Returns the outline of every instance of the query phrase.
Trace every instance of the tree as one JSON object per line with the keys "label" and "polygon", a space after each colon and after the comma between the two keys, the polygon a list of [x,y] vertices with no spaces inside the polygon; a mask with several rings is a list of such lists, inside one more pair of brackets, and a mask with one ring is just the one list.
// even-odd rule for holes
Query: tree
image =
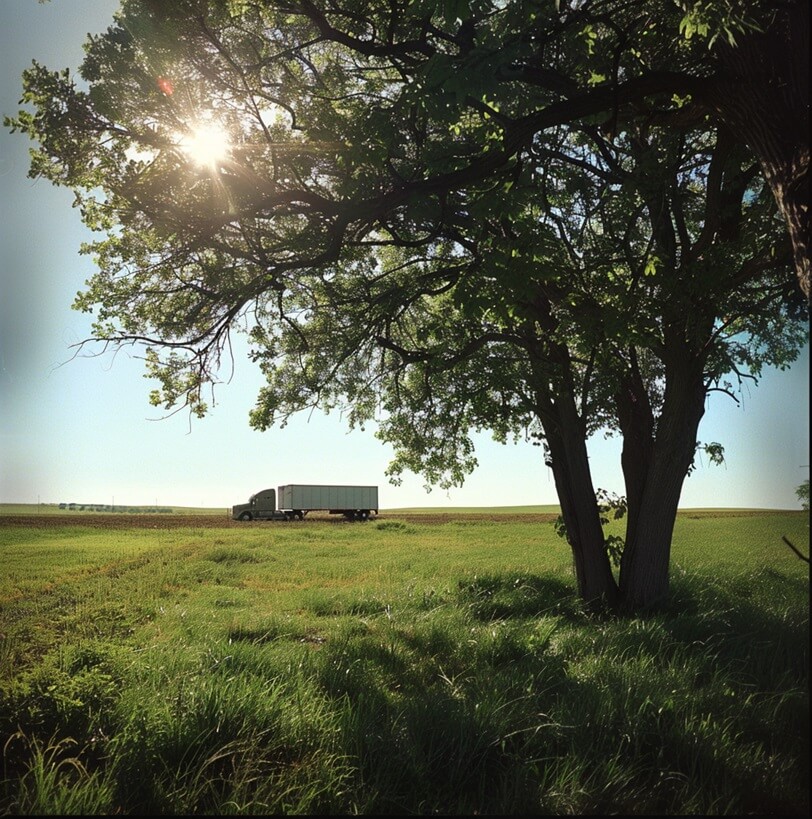
{"label": "tree", "polygon": [[809,512],[809,479],[808,479],[796,488],[796,495],[801,503],[802,509]]}
{"label": "tree", "polygon": [[[554,475],[582,598],[638,610],[662,603],[667,596],[670,537],[682,482],[692,463],[705,397],[728,373],[791,361],[802,338],[803,305],[793,304],[786,247],[772,217],[775,206],[750,150],[696,101],[715,80],[707,46],[671,36],[656,24],[656,12],[678,24],[672,4],[585,3],[564,11],[522,3],[346,4],[219,2],[150,3],[129,1],[107,33],[90,41],[82,72],[89,90],[77,89],[68,75],[35,65],[25,74],[25,101],[35,106],[9,123],[39,141],[30,172],[74,189],[86,223],[108,235],[89,247],[100,267],[76,305],[96,313],[95,338],[114,344],[143,344],[149,373],[159,380],[154,403],[205,413],[204,387],[214,383],[232,331],[246,330],[267,380],[251,422],[262,429],[307,406],[347,406],[350,425],[378,418],[381,436],[396,446],[393,478],[408,467],[436,482],[459,483],[475,464],[468,430],[488,427],[499,437],[526,435],[542,445]],[[592,486],[585,439],[603,425],[623,434],[628,516],[624,549],[603,537],[601,493]],[[619,587],[610,557],[620,558]]]}
{"label": "tree", "polygon": [[[328,401],[353,393],[357,407],[374,407],[376,393],[363,396],[360,389],[385,371],[393,379],[377,389],[390,399],[381,434],[399,450],[393,471],[407,468],[454,483],[471,457],[469,428],[492,428],[500,437],[542,434],[555,479],[583,597],[618,601],[631,610],[648,607],[667,596],[669,547],[681,486],[695,456],[697,431],[708,391],[722,388],[725,373],[790,361],[804,338],[804,326],[786,314],[793,281],[786,278],[788,255],[770,217],[773,201],[764,189],[754,196],[752,158],[731,151],[731,140],[700,133],[682,136],[669,154],[657,156],[668,143],[637,135],[637,157],[629,144],[606,152],[598,185],[572,173],[573,155],[545,182],[550,166],[532,167],[525,182],[513,184],[509,201],[490,190],[467,201],[467,223],[458,227],[457,245],[468,248],[469,266],[459,252],[446,261],[434,251],[432,272],[412,281],[434,291],[405,292],[403,254],[377,275],[346,327],[384,326],[376,344],[395,353],[398,360],[384,364],[367,348],[360,357],[348,351],[339,378],[334,377],[334,339],[347,337],[333,323],[288,333],[283,345],[288,366],[265,363],[269,381],[253,421],[263,428],[273,422],[279,409],[323,395],[326,383],[339,385]],[[628,516],[618,595],[608,558],[618,544],[604,539],[586,451],[586,435],[607,424],[623,432]],[[342,305],[362,288],[352,286],[343,299],[321,293],[316,300]],[[524,202],[539,202],[534,213]],[[718,444],[707,451],[718,459]]]}
{"label": "tree", "polygon": [[787,226],[793,245],[794,264],[800,286],[808,301],[810,296],[809,141],[809,3],[805,0],[744,2],[735,0],[686,0],[678,4],[686,11],[679,28],[690,39],[693,34],[709,43],[708,75],[695,94],[698,105],[712,111],[755,155]]}

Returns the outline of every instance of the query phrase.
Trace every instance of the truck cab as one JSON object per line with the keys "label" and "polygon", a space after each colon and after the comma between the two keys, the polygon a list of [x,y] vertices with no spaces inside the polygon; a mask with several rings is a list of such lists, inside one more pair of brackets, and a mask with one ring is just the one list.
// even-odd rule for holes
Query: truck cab
{"label": "truck cab", "polygon": [[288,520],[289,516],[276,508],[276,489],[265,489],[251,496],[248,503],[233,505],[232,510],[232,519],[244,521],[257,520]]}

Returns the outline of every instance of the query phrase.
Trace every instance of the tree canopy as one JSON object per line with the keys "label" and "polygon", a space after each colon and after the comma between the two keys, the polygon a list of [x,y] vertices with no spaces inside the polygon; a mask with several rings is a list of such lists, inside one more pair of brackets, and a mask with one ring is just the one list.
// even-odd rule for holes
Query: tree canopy
{"label": "tree canopy", "polygon": [[[250,423],[264,429],[308,406],[346,407],[350,425],[377,420],[381,438],[394,444],[393,479],[406,469],[423,473],[430,483],[460,483],[476,462],[469,431],[489,428],[499,439],[524,436],[540,445],[553,471],[582,596],[637,610],[661,603],[667,595],[668,549],[682,481],[691,469],[707,392],[791,361],[804,341],[809,268],[802,197],[809,167],[802,106],[789,124],[776,118],[791,104],[800,81],[772,99],[752,137],[740,121],[748,102],[797,67],[796,53],[732,90],[730,68],[748,48],[769,58],[776,41],[795,36],[787,21],[804,3],[583,2],[574,4],[453,0],[382,4],[184,0],[174,4],[127,0],[107,33],[89,40],[80,87],[68,74],[35,64],[24,75],[26,109],[8,123],[38,141],[30,172],[74,189],[85,223],[106,235],[86,248],[99,267],[75,305],[93,313],[96,340],[145,346],[148,372],[159,381],[154,403],[206,413],[206,385],[215,383],[233,331],[244,331],[266,379]],[[621,433],[627,498],[612,501],[592,485],[585,440],[600,427]],[[623,543],[604,537],[601,517],[609,507],[629,513]]]}

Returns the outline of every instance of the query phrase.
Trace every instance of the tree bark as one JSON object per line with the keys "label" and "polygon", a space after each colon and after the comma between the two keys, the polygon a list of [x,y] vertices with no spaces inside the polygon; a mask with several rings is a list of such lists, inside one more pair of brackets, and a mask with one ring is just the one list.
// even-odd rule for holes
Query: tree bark
{"label": "tree bark", "polygon": [[800,287],[808,301],[810,294],[809,127],[809,0],[794,0],[777,11],[773,23],[765,31],[744,35],[734,47],[721,41],[717,48],[719,72],[703,93],[707,103],[725,123],[755,154],[787,227],[792,242],[795,268]]}
{"label": "tree bark", "polygon": [[[616,606],[618,587],[611,568],[590,469],[586,440],[586,424],[577,404],[573,365],[567,346],[551,339],[557,328],[557,321],[552,312],[550,300],[540,292],[532,303],[526,306],[529,319],[526,338],[536,415],[542,426],[549,453],[547,464],[552,470],[566,531],[567,540],[572,550],[579,596],[589,607],[597,609]],[[541,327],[544,333],[544,341],[538,336],[536,327]]]}
{"label": "tree bark", "polygon": [[616,399],[617,416],[623,440],[621,456],[621,464],[625,482],[627,503],[626,542],[630,542],[637,525],[648,473],[653,456],[654,434],[654,417],[649,398],[638,367],[635,353],[633,348],[630,352],[630,368],[626,378],[622,380]]}
{"label": "tree bark", "polygon": [[613,607],[617,599],[617,585],[611,570],[590,472],[585,441],[556,430],[545,433],[550,451],[552,469],[568,540],[572,550],[579,596],[589,606],[594,608]]}
{"label": "tree bark", "polygon": [[589,464],[586,440],[586,427],[578,412],[569,376],[569,356],[563,349],[558,349],[562,356],[563,382],[552,385],[544,378],[540,379],[536,394],[538,407],[537,413],[543,427],[550,456],[548,463],[552,470],[566,531],[567,539],[572,549],[579,596],[589,606],[596,609],[616,606],[618,589],[610,564]]}
{"label": "tree bark", "polygon": [[626,542],[621,562],[620,579],[620,607],[628,613],[639,613],[665,607],[669,596],[669,569],[671,544],[681,490],[695,455],[699,422],[704,414],[705,390],[701,363],[692,356],[666,366],[666,387],[662,409],[653,441],[631,440],[628,447],[637,457],[624,459],[624,472],[628,491],[629,517]]}

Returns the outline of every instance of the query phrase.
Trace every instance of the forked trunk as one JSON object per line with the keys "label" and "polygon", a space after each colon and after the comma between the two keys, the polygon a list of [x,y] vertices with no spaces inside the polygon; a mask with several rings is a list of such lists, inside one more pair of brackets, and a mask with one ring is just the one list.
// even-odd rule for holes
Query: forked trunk
{"label": "forked trunk", "polygon": [[680,495],[686,472],[675,463],[680,457],[670,457],[662,453],[655,456],[647,477],[646,486],[639,508],[636,513],[636,523],[633,532],[627,534],[627,541],[621,561],[620,584],[621,608],[630,613],[639,613],[664,607],[668,603],[670,589],[669,574],[671,544]]}
{"label": "forked trunk", "polygon": [[620,606],[629,613],[639,613],[663,607],[668,603],[670,552],[674,526],[683,483],[695,456],[698,426],[704,411],[705,388],[700,367],[694,362],[691,372],[669,373],[662,410],[653,440],[647,441],[642,438],[624,438],[623,466],[628,492],[628,514],[626,542],[621,562],[620,579]]}

